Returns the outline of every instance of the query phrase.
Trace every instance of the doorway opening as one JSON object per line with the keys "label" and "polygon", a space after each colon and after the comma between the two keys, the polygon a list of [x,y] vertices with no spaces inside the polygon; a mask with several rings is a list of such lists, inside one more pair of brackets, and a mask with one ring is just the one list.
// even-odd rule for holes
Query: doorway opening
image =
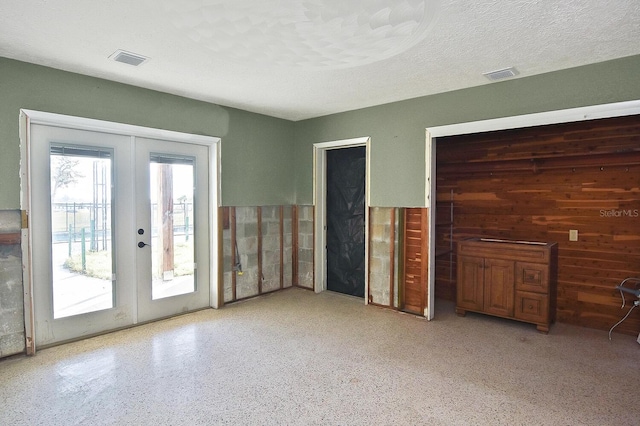
{"label": "doorway opening", "polygon": [[365,297],[364,250],[366,237],[365,230],[365,184],[366,162],[366,148],[362,146],[331,150],[327,154],[327,189],[326,193],[327,240],[326,244],[327,252],[327,290],[360,297]]}
{"label": "doorway opening", "polygon": [[[436,288],[435,261],[438,245],[436,240],[437,230],[436,178],[437,170],[436,145],[438,141],[444,137],[522,128],[583,121],[640,114],[640,101],[626,101],[617,103],[598,105],[508,117],[433,127],[426,129],[426,173],[425,196],[426,204],[433,213],[429,218],[429,258],[430,270],[428,280],[428,296],[427,319],[431,320],[434,316]],[[454,221],[453,193],[444,210],[450,212],[450,223]],[[453,269],[453,260],[448,263]],[[450,250],[455,249],[451,243]]]}
{"label": "doorway opening", "polygon": [[314,171],[315,237],[314,250],[315,276],[314,290],[318,292],[329,290],[364,298],[368,291],[368,279],[369,191],[370,137],[359,138],[314,144]]}

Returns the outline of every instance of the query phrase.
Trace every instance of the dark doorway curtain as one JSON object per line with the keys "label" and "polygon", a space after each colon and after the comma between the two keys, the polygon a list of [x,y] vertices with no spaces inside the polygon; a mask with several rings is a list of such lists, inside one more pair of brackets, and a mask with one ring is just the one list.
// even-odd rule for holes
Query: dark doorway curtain
{"label": "dark doorway curtain", "polygon": [[364,297],[365,281],[365,194],[366,148],[361,147],[327,150],[327,289],[333,291],[355,296]]}

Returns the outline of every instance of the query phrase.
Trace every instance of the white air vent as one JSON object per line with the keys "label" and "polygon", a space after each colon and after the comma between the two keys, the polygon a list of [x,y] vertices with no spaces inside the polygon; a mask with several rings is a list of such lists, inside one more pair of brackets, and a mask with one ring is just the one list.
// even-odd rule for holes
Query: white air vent
{"label": "white air vent", "polygon": [[510,68],[506,68],[489,72],[482,74],[491,81],[496,81],[501,80],[512,77],[518,75],[518,71],[512,67],[508,67]]}
{"label": "white air vent", "polygon": [[137,54],[121,50],[118,50],[112,54],[109,58],[115,61],[123,63],[134,66],[139,66],[149,58]]}

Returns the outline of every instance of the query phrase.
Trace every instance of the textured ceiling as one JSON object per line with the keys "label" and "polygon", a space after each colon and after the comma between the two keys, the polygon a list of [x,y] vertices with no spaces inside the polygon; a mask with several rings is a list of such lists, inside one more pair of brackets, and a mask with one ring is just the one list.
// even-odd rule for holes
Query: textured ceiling
{"label": "textured ceiling", "polygon": [[163,4],[170,14],[172,24],[196,43],[210,50],[216,55],[246,66],[259,66],[263,64],[284,69],[291,67],[326,69],[352,67],[371,63],[394,56],[420,41],[425,35],[437,9],[437,3],[424,0],[372,0],[364,2],[350,2],[342,0],[273,1],[245,2],[184,0],[180,3],[170,0],[165,0]]}
{"label": "textured ceiling", "polygon": [[[1,0],[0,5],[0,56],[90,75],[283,118],[297,120],[490,83],[481,73],[512,66],[520,72],[517,78],[623,57],[640,53],[640,0],[500,0],[484,1],[428,0],[215,0]],[[109,58],[118,48],[151,58],[139,67],[114,62]]]}

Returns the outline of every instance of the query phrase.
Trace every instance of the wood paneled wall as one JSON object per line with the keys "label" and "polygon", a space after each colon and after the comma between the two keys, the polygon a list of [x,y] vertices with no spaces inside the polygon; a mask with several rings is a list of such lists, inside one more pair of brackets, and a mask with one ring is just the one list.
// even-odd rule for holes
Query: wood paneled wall
{"label": "wood paneled wall", "polygon": [[424,310],[427,304],[428,252],[428,243],[429,239],[428,226],[428,209],[422,208],[406,208],[404,211],[404,240],[403,248],[404,264],[401,291],[401,309],[407,312],[420,315],[424,315]]}
{"label": "wood paneled wall", "polygon": [[[621,311],[621,297],[614,287],[628,276],[640,277],[640,116],[627,117],[442,138],[436,141],[436,165],[438,214],[446,216],[451,199],[453,203],[453,242],[470,237],[494,237],[521,240],[554,241],[559,243],[559,260],[557,321],[606,330],[622,318],[631,304]],[[444,255],[436,258],[436,296],[449,298],[455,294],[455,259]],[[615,330],[635,335],[640,331],[640,308]],[[448,227],[438,227],[436,239],[441,247],[446,247],[450,240]],[[578,229],[578,242],[569,241],[569,229]]]}

